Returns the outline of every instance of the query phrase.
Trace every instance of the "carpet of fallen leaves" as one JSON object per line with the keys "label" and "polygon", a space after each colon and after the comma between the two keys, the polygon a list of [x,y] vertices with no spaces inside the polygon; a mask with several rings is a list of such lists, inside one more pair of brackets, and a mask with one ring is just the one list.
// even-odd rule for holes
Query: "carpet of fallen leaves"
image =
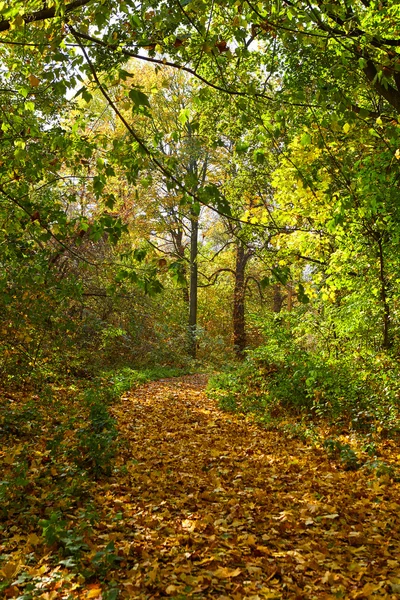
{"label": "carpet of fallen leaves", "polygon": [[[266,431],[242,416],[221,412],[205,394],[206,376],[195,375],[149,383],[125,395],[113,408],[122,441],[119,473],[105,480],[93,483],[91,491],[99,517],[91,535],[90,546],[97,549],[112,541],[120,559],[107,575],[120,589],[120,597],[148,600],[167,597],[174,599],[258,600],[269,599],[329,599],[400,598],[400,484],[386,475],[380,477],[368,471],[346,471],[328,458],[326,452],[284,437],[278,432]],[[99,581],[85,586],[82,581],[72,597],[101,599],[103,584]],[[46,600],[68,597],[55,590],[41,595]],[[385,453],[396,455],[395,444],[387,441]]]}

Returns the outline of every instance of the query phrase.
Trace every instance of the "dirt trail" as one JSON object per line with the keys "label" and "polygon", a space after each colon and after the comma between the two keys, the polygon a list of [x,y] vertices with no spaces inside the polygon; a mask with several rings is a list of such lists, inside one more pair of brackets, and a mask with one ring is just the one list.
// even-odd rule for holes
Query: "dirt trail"
{"label": "dirt trail", "polygon": [[346,472],[330,462],[325,453],[304,445],[301,441],[286,439],[273,432],[267,432],[241,418],[220,411],[204,394],[206,377],[197,375],[149,383],[127,395],[115,409],[125,447],[121,480],[110,485],[102,500],[105,506],[118,503],[122,522],[114,531],[115,542],[127,559],[118,573],[124,597],[146,599],[161,598],[259,599],[302,598],[400,598],[400,501],[399,484],[364,471]]}

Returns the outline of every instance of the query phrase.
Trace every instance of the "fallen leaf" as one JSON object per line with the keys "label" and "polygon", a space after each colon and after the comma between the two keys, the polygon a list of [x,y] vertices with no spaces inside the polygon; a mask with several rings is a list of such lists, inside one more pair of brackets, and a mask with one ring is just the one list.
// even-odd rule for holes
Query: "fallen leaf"
{"label": "fallen leaf", "polygon": [[214,576],[220,579],[232,578],[236,577],[241,574],[241,569],[239,568],[232,570],[227,567],[220,567],[215,571],[213,573]]}
{"label": "fallen leaf", "polygon": [[18,572],[21,566],[21,562],[8,562],[2,566],[2,568],[0,571],[6,579],[11,579],[15,577],[15,576]]}
{"label": "fallen leaf", "polygon": [[90,590],[89,591],[86,596],[87,599],[101,598],[101,588],[97,587]]}
{"label": "fallen leaf", "polygon": [[34,546],[39,545],[42,541],[42,540],[37,534],[33,533],[28,536],[27,541],[30,545]]}

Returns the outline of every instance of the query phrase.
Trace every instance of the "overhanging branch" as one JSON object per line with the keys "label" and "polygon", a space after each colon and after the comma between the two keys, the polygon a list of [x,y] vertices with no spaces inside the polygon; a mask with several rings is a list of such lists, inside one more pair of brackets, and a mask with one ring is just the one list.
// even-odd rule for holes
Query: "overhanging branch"
{"label": "overhanging branch", "polygon": [[[47,8],[29,14],[22,15],[22,18],[26,24],[32,23],[33,22],[42,21],[53,18],[57,16],[56,11],[56,6],[54,6]],[[73,11],[77,8],[81,8],[89,4],[92,0],[74,0],[65,6],[64,13],[65,14],[71,13]],[[9,30],[11,26],[10,20],[4,20],[0,22],[0,32]]]}

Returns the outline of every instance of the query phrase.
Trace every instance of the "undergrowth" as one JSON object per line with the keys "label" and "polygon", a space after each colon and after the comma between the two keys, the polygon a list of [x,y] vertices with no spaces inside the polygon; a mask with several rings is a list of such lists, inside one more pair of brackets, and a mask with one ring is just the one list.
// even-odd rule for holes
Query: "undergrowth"
{"label": "undergrowth", "polygon": [[[367,463],[371,466],[370,457],[375,457],[377,468],[376,449],[378,441],[387,438],[397,438],[400,432],[400,370],[396,360],[383,353],[343,353],[337,358],[303,348],[298,342],[292,332],[277,320],[268,330],[267,343],[247,353],[246,361],[238,365],[231,365],[224,371],[210,378],[208,385],[208,395],[216,400],[222,410],[251,415],[264,427],[281,431],[285,435],[318,445],[323,448],[333,460],[338,460],[346,469],[356,469]],[[357,438],[361,456],[357,456],[352,446],[342,439],[342,435]]]}
{"label": "undergrowth", "polygon": [[[118,411],[118,399],[130,389],[149,381],[186,374],[188,370],[166,367],[161,367],[138,370],[126,367],[116,371],[104,371],[97,378],[70,379],[67,386],[63,378],[57,385],[53,383],[35,390],[16,390],[13,394],[0,392],[0,433],[4,443],[0,452],[0,540],[0,593],[12,594],[18,590],[20,600],[31,600],[57,588],[58,597],[63,597],[81,584],[96,581],[102,582],[102,598],[112,600],[118,596],[111,574],[121,560],[111,539],[100,545],[93,543],[95,529],[103,526],[94,507],[98,502],[95,490],[100,486],[105,489],[112,485],[113,477],[124,471],[123,445],[124,441],[120,438],[115,417]],[[11,551],[14,557],[20,543],[14,548],[15,531],[28,531],[27,544],[31,551],[21,558],[22,563],[29,566],[29,570],[21,570],[14,559],[10,562]],[[47,556],[47,563],[54,573],[54,578],[44,577],[37,559],[44,551]]]}

